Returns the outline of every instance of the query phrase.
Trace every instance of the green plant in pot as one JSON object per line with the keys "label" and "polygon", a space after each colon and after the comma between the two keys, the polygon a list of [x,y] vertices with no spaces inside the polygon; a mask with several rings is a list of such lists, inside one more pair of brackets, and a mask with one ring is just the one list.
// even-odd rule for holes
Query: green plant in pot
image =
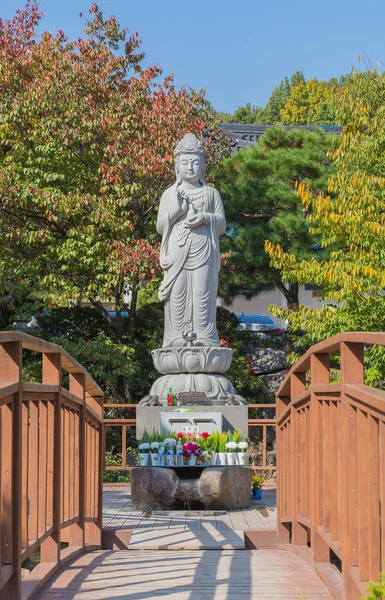
{"label": "green plant in pot", "polygon": [[151,448],[149,440],[149,435],[145,431],[138,445],[139,457],[140,462],[140,466],[148,466],[150,462],[150,456]]}
{"label": "green plant in pot", "polygon": [[217,463],[217,455],[219,450],[219,446],[220,436],[219,432],[215,430],[211,434],[207,440],[207,449],[210,454],[211,454],[212,458],[212,465],[216,465]]}
{"label": "green plant in pot", "polygon": [[227,464],[230,465],[234,465],[236,464],[237,450],[237,444],[235,440],[234,442],[234,436],[230,431],[228,432],[227,433],[227,438],[225,446],[227,455]]}
{"label": "green plant in pot", "polygon": [[262,490],[265,480],[263,477],[253,476],[252,479],[252,488],[253,498],[257,500],[261,499],[262,497]]}
{"label": "green plant in pot", "polygon": [[222,465],[226,465],[227,463],[226,442],[227,444],[227,434],[228,433],[224,432],[219,435],[218,452],[219,464]]}
{"label": "green plant in pot", "polygon": [[159,441],[154,441],[150,443],[151,462],[152,466],[158,466],[159,464],[159,456],[158,452],[160,443]]}

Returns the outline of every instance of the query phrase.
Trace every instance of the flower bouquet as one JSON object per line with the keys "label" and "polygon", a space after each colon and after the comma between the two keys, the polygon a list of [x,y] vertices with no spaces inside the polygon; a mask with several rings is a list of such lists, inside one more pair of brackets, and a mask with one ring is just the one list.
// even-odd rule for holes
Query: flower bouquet
{"label": "flower bouquet", "polygon": [[200,454],[200,449],[198,443],[193,441],[188,441],[183,444],[183,455],[186,462],[189,466],[192,466],[196,464],[196,459]]}

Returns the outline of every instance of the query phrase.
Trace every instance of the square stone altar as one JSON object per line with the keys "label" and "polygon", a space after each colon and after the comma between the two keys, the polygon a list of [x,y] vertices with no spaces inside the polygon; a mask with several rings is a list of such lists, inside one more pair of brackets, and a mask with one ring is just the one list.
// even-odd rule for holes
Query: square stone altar
{"label": "square stone altar", "polygon": [[[191,407],[191,412],[179,412],[178,407],[172,406],[142,406],[138,405],[136,414],[137,422],[136,434],[138,439],[142,437],[145,431],[149,432],[153,430],[157,431],[161,431],[161,413],[174,413],[176,420],[179,416],[181,420],[185,417],[192,419],[195,413],[203,414],[207,413],[222,414],[222,431],[234,431],[235,429],[241,432],[247,437],[248,435],[248,405],[228,406],[207,406]],[[203,422],[199,432],[206,430]]]}

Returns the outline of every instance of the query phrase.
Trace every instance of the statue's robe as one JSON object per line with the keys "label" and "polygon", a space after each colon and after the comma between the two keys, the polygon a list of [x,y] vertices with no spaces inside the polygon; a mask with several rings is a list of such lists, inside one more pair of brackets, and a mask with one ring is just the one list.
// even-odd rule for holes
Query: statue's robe
{"label": "statue's robe", "polygon": [[187,213],[183,214],[172,225],[169,215],[177,202],[176,191],[176,183],[164,192],[161,199],[157,222],[157,231],[162,237],[160,256],[160,263],[164,273],[164,278],[159,289],[159,299],[165,302],[165,323],[163,347],[184,345],[183,332],[194,331],[197,335],[197,345],[220,345],[216,325],[216,303],[220,263],[219,236],[225,232],[226,226],[224,211],[221,197],[215,188],[204,184],[203,191],[204,195],[202,208],[198,211],[209,215],[209,223],[188,230],[183,228],[183,224],[187,217]]}

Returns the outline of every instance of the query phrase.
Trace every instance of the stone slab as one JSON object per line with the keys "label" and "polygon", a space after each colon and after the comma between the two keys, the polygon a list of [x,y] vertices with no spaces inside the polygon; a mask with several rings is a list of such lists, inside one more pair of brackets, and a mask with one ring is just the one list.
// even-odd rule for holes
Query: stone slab
{"label": "stone slab", "polygon": [[[240,431],[246,436],[248,436],[248,405],[224,406],[205,406],[201,405],[198,412],[221,412],[223,416],[222,429],[224,431],[236,429]],[[152,430],[159,431],[161,426],[160,417],[160,412],[175,412],[178,407],[158,406],[138,406],[136,410],[136,435],[139,440],[143,436],[144,431],[151,432]]]}
{"label": "stone slab", "polygon": [[236,530],[220,531],[214,529],[186,529],[181,527],[170,529],[142,530],[134,531],[128,546],[128,550],[217,550],[245,550],[245,541],[243,531]]}

